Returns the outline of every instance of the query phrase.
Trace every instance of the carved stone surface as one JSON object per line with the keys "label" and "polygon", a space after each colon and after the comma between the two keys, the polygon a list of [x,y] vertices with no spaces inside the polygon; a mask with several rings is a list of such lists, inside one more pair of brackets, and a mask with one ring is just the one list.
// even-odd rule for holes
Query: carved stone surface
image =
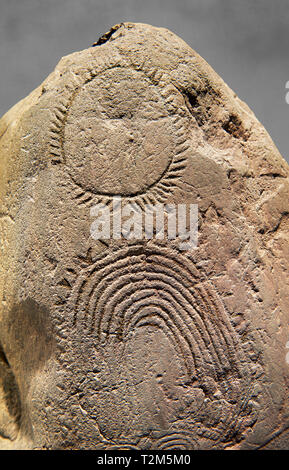
{"label": "carved stone surface", "polygon": [[[0,316],[0,448],[87,449],[260,449],[289,448],[288,378],[289,312],[289,169],[266,132],[252,112],[190,47],[169,31],[141,24],[126,23],[116,26],[92,47],[64,58],[41,86],[10,110],[0,121],[0,229],[1,233]],[[102,202],[110,207],[114,195],[143,209],[147,203],[199,204],[199,240],[197,249],[181,251],[176,240],[94,240],[90,235],[90,208]]]}

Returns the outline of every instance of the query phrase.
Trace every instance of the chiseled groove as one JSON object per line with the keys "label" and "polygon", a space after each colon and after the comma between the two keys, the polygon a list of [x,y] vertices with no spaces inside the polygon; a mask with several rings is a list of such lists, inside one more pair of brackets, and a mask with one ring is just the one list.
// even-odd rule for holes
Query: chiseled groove
{"label": "chiseled groove", "polygon": [[148,194],[143,197],[143,202],[146,204],[150,204],[155,205],[157,202],[156,198],[151,194],[148,193]]}
{"label": "chiseled groove", "polygon": [[[173,294],[169,293],[171,296],[171,302],[175,302],[177,310],[181,306],[187,315],[187,321],[189,326],[192,319],[192,309],[195,310],[192,304],[192,299],[188,298],[184,298],[183,294],[179,293],[178,289],[180,290],[182,286],[177,283],[177,289],[175,289],[166,282],[159,280],[159,274],[147,272],[147,279],[153,278],[157,285],[165,290],[172,289]],[[197,311],[194,314],[196,324],[195,326],[196,330],[193,328],[193,334],[198,334],[200,343],[205,349],[211,342],[215,352],[214,356],[216,355],[220,358],[214,357],[221,364],[226,364],[227,361],[220,345],[214,343],[216,342],[208,332],[207,327],[208,319],[203,320]],[[127,285],[127,279],[131,281],[131,288],[132,284],[131,273],[128,273],[125,282],[122,276],[123,286],[117,285],[117,293],[114,302],[118,302],[119,304],[126,299],[127,295],[126,289]],[[99,309],[98,314],[98,325],[100,325],[102,318],[102,305],[98,304]],[[102,301],[106,306],[106,297],[113,298],[107,291],[106,296]],[[143,280],[137,280],[140,284],[139,288],[143,288]],[[179,304],[176,299],[179,297]],[[205,339],[207,339],[207,344],[205,343]],[[118,297],[122,294],[121,298]]]}
{"label": "chiseled groove", "polygon": [[222,324],[221,332],[222,330],[227,347],[227,350],[231,359],[232,357],[237,358],[238,356],[238,361],[233,363],[238,367],[238,374],[242,377],[248,373],[246,359],[242,349],[240,346],[240,341],[236,333],[227,316],[223,306],[219,306],[217,300],[216,296],[213,297],[213,288],[211,284],[205,283],[203,284],[207,285],[207,290],[204,285],[199,285],[194,287],[195,291],[198,291],[203,302],[209,309],[215,311],[218,315],[218,321],[216,314],[213,318],[217,326],[219,320]]}
{"label": "chiseled groove", "polygon": [[[181,333],[183,329],[189,328],[190,334],[197,335],[199,343],[206,352],[206,348],[213,349],[211,353],[216,361],[220,366],[221,371],[222,369],[222,361],[226,364],[226,358],[222,351],[221,347],[215,348],[211,337],[207,331],[207,326],[198,315],[199,314],[192,315],[194,307],[189,303],[188,299],[183,299],[181,294],[166,282],[162,281],[154,272],[149,274],[156,276],[155,282],[151,286],[143,285],[143,281],[136,281],[140,284],[136,286],[139,289],[143,289],[150,288],[156,290],[156,286],[160,290],[160,294],[165,295],[165,291],[170,298],[170,302],[175,306],[177,312],[181,306],[186,316],[186,321],[184,320],[185,325],[181,329]],[[108,295],[110,299],[109,303],[105,304],[107,307],[111,307],[113,313],[115,304],[121,305],[130,301],[126,299],[126,290],[127,285],[126,281],[121,288],[119,284],[116,286],[117,294],[113,297]],[[192,318],[196,324],[194,327],[190,326]],[[101,319],[101,305],[100,307],[99,314]],[[222,354],[220,358],[219,357],[217,351]],[[131,299],[130,303],[136,300]],[[168,292],[170,288],[173,292]],[[160,301],[160,297],[158,297],[158,301]],[[111,305],[112,301],[115,303]],[[132,288],[132,283],[130,285]]]}
{"label": "chiseled groove", "polygon": [[[205,357],[207,363],[214,364],[217,371],[221,372],[225,366],[230,366],[221,348],[217,348],[215,343],[213,343],[212,338],[208,331],[208,325],[204,323],[196,313],[192,317],[192,312],[195,309],[187,303],[186,299],[180,298],[177,300],[174,299],[173,294],[159,283],[159,287],[161,287],[161,297],[166,300],[178,310],[181,306],[182,310],[182,314],[186,316],[187,318],[183,320],[187,328],[189,329],[189,333],[193,339],[196,338],[201,349],[202,354],[206,355],[209,354],[209,358]],[[191,323],[193,318],[194,324],[192,325]],[[158,300],[160,303],[160,298]]]}
{"label": "chiseled groove", "polygon": [[[236,356],[237,353],[236,348],[238,349],[238,352],[241,357],[237,363],[232,361],[232,365],[238,365],[239,369],[238,371],[240,376],[244,379],[250,380],[250,372],[243,349],[242,348],[239,339],[226,315],[222,315],[221,320],[226,323],[225,327],[227,328],[228,333],[225,338],[229,341],[235,339],[236,343],[233,348],[234,355]],[[242,389],[240,400],[238,400],[238,412],[234,416],[233,422],[227,423],[223,431],[224,438],[229,436],[231,432],[235,432],[236,430],[235,426],[238,420],[241,413],[246,407],[251,397],[253,386],[254,385],[250,384],[249,388],[244,391]],[[222,309],[222,305],[218,306],[219,302],[217,295],[213,296],[214,290],[213,286],[207,282],[204,285],[196,286],[199,290],[204,300],[211,302],[219,315]],[[210,289],[205,289],[205,286],[209,284]],[[228,351],[232,353],[232,349],[228,347]],[[239,426],[242,424],[240,422]]]}
{"label": "chiseled groove", "polygon": [[[77,314],[77,309],[79,300],[79,296],[84,290],[89,282],[91,282],[91,278],[94,273],[98,273],[100,269],[107,268],[109,271],[113,265],[113,259],[115,258],[114,254],[117,257],[116,262],[129,257],[131,263],[130,251],[135,252],[143,249],[143,245],[135,245],[132,247],[126,248],[124,254],[117,252],[112,254],[110,253],[105,253],[98,258],[93,265],[83,269],[72,290],[70,304],[75,310],[75,314]],[[142,257],[144,254],[142,252]],[[75,322],[77,319],[75,317]]]}
{"label": "chiseled groove", "polygon": [[[213,343],[218,354],[221,355],[220,361],[226,363],[226,361],[219,343],[222,335],[221,332],[212,330],[210,317],[206,317],[204,324],[203,319],[204,314],[201,309],[196,304],[196,300],[193,294],[188,290],[184,290],[184,286],[182,285],[183,279],[179,277],[178,286],[178,291],[175,292],[177,296],[180,292],[187,302],[190,307],[194,308],[199,317],[201,324],[199,330],[201,332],[206,333],[207,327],[205,326],[209,323],[210,331],[209,335],[212,343]],[[147,277],[149,273],[154,274],[157,276],[164,275],[164,268],[165,270],[169,269],[165,266],[160,269],[159,265],[155,265],[152,273],[147,267],[145,271],[140,271],[140,269],[137,265],[137,274],[143,278]],[[115,278],[114,272],[105,282],[111,286],[111,284]],[[173,284],[176,283],[176,273],[171,274],[170,271],[168,276],[172,277]],[[94,316],[94,312],[96,307],[96,303],[94,303],[90,309],[91,315]],[[99,294],[100,299],[104,294]],[[132,271],[130,271],[128,275],[132,275]],[[123,271],[121,277],[123,278],[124,274]],[[143,272],[145,275],[141,275]],[[158,280],[158,277],[155,279]]]}
{"label": "chiseled groove", "polygon": [[168,450],[173,449],[177,446],[181,446],[185,447],[186,451],[192,449],[192,446],[196,446],[196,442],[193,433],[179,432],[172,432],[172,433],[164,436],[158,440],[155,444],[156,448],[160,450]]}
{"label": "chiseled groove", "polygon": [[[96,262],[91,266],[87,268],[82,271],[83,277],[79,279],[74,288],[72,297],[73,299],[74,292],[80,292],[84,290],[86,284],[89,282],[91,275],[103,268],[107,268],[109,270],[113,269],[113,264],[125,259],[129,257],[130,265],[132,261],[130,255],[137,253],[137,255],[145,256],[149,255],[147,259],[153,254],[160,254],[160,248],[149,247],[149,254],[143,245],[134,245],[134,246],[121,250],[121,253],[117,252],[112,255],[110,254],[105,254],[98,258]],[[170,256],[176,263],[180,264],[180,260],[174,255],[173,257],[171,252]],[[74,307],[77,307],[78,303],[78,299],[74,299]],[[189,270],[190,275],[196,278],[196,274]],[[140,249],[142,252],[139,254]]]}
{"label": "chiseled groove", "polygon": [[[235,348],[236,345],[239,345],[239,343],[237,335],[230,323],[229,318],[226,317],[226,312],[222,306],[217,305],[215,295],[213,298],[212,291],[212,286],[206,281],[195,285],[193,289],[194,289],[195,295],[199,302],[203,304],[204,307],[210,310],[213,310],[218,314],[213,316],[216,323],[219,319],[224,327],[223,331],[226,331],[226,336],[224,336],[225,341],[229,348]],[[207,290],[203,285],[207,286]]]}
{"label": "chiseled groove", "polygon": [[[171,252],[169,254],[169,259],[166,255],[167,250],[159,247],[151,247],[147,250],[141,245],[124,248],[121,253],[117,252],[112,255],[108,255],[88,269],[90,281],[82,281],[77,295],[78,297],[77,302],[84,297],[86,303],[82,305],[84,312],[87,312],[87,302],[90,306],[89,311],[95,313],[96,304],[99,300],[97,297],[91,309],[91,304],[95,291],[99,297],[103,297],[102,284],[107,284],[114,280],[116,274],[110,272],[121,269],[129,270],[131,275],[136,268],[143,281],[147,275],[142,271],[140,272],[138,263],[146,261],[149,267],[153,272],[158,273],[159,266],[163,266],[163,261],[166,267],[174,257],[176,264],[174,267],[173,274],[169,273],[174,283],[177,274],[175,271],[179,273],[178,277],[181,283],[180,290],[184,290],[183,283],[188,289],[192,283],[191,276],[196,277],[195,275],[187,264],[180,261],[183,260],[180,255],[176,260],[176,256]],[[213,334],[209,333],[213,343],[216,342],[216,334],[221,333],[223,336],[230,353],[229,357],[236,363],[236,352],[235,347],[238,342],[238,338],[232,327],[224,316],[224,312],[220,312],[212,298],[208,301],[209,294],[206,289],[205,296],[199,286],[197,290],[199,295],[193,295],[192,287],[189,289],[192,299],[185,298],[189,305],[194,308],[202,318],[204,310],[196,305],[196,299],[201,301],[209,312],[214,314],[205,319],[207,325],[208,321],[213,321],[217,328],[217,332],[209,326]],[[219,356],[222,351],[222,357],[219,358],[224,365],[224,356],[219,341],[213,347]],[[218,323],[214,311],[217,310],[218,316],[224,328],[220,328],[220,324]],[[91,274],[97,272],[97,279],[92,279]],[[88,286],[89,292],[83,293],[84,286]],[[204,335],[204,325],[201,326],[201,334]],[[104,265],[102,271],[99,271],[100,264]],[[127,265],[127,257],[129,257],[129,265]],[[157,267],[152,263],[157,261]],[[114,263],[111,262],[111,258],[115,259]],[[171,265],[167,268],[172,270]],[[164,274],[162,269],[160,275]],[[232,338],[232,333],[234,336],[234,342]],[[166,252],[164,255],[159,252]],[[160,257],[163,257],[162,263]],[[132,254],[138,252],[137,255]],[[97,289],[94,288],[97,284]],[[131,251],[132,256],[129,255]],[[122,270],[122,277],[124,273]],[[190,277],[188,280],[188,273]]]}
{"label": "chiseled groove", "polygon": [[[86,298],[86,305],[87,309],[92,315],[91,322],[94,323],[94,318],[93,318],[96,305],[101,297],[111,285],[111,281],[115,281],[115,276],[118,271],[121,270],[121,277],[126,273],[131,274],[135,273],[140,275],[140,266],[142,266],[142,260],[136,256],[132,256],[130,259],[130,264],[127,264],[126,259],[122,259],[121,262],[117,261],[113,266],[113,272],[108,265],[104,275],[102,272],[100,277],[99,275],[96,283],[92,281],[89,292]],[[143,258],[145,255],[138,255]],[[97,284],[97,289],[95,288]],[[142,274],[142,278],[144,277]]]}
{"label": "chiseled groove", "polygon": [[[198,303],[198,310],[203,317],[203,311],[207,311],[211,312],[211,317],[213,332],[219,336],[225,350],[230,353],[231,351],[233,351],[233,360],[230,354],[228,355],[232,360],[234,364],[238,366],[238,373],[240,373],[239,368],[240,370],[240,360],[238,357],[238,352],[233,344],[232,338],[226,329],[226,325],[223,325],[223,322],[218,321],[215,310],[215,305],[208,302],[206,297],[201,296],[197,286],[189,290],[192,292],[196,302]],[[232,361],[231,364],[232,367]]]}
{"label": "chiseled groove", "polygon": [[[224,316],[224,313],[223,308],[220,308],[217,302],[217,298],[213,297],[212,289],[213,289],[212,285],[207,282],[202,283],[204,284],[200,284],[196,286],[195,285],[195,289],[199,291],[201,297],[202,297],[203,301],[207,300],[208,305],[209,305],[213,306],[216,311],[217,312],[220,319],[229,333],[230,333],[232,341],[235,340],[235,344],[232,345],[235,346],[238,344],[238,340],[237,335],[232,326],[229,320],[225,314]],[[207,288],[204,287],[206,286]]]}
{"label": "chiseled groove", "polygon": [[[147,259],[149,259],[153,256],[155,255],[161,257],[163,257],[169,264],[173,261],[178,265],[184,269],[187,273],[195,279],[199,279],[200,276],[198,271],[195,267],[190,264],[188,260],[180,255],[180,253],[176,253],[163,247],[159,248],[152,245],[153,246],[149,247]],[[158,263],[158,258],[157,261]],[[174,268],[175,270],[175,265]]]}
{"label": "chiseled groove", "polygon": [[161,195],[159,191],[155,188],[154,188],[150,191],[151,193],[151,194],[154,198],[156,202],[154,203],[165,203],[167,201],[168,197],[168,190],[165,195]]}
{"label": "chiseled groove", "polygon": [[[141,315],[135,317],[132,326],[144,326],[153,323],[161,329],[170,341],[172,341],[171,334],[172,336],[174,345],[180,352],[184,361],[189,377],[196,376],[197,372],[196,365],[195,356],[190,354],[189,357],[186,353],[187,347],[191,353],[191,349],[188,343],[184,338],[179,336],[179,331],[178,330],[170,319],[166,320],[163,317],[163,312],[161,307],[159,307],[156,313],[146,312],[142,311]],[[184,345],[182,344],[182,340],[186,344]],[[145,307],[149,308],[150,304]]]}
{"label": "chiseled groove", "polygon": [[[217,341],[217,344],[215,344],[215,349],[220,356],[221,354],[220,360],[221,362],[226,363],[226,361],[223,354],[222,349],[219,345],[216,336],[220,335],[221,332],[217,331],[213,332],[213,337],[212,339],[213,343]],[[115,275],[113,273],[107,280],[106,278],[106,283],[109,284],[114,280]],[[97,295],[102,296],[100,295],[103,295],[98,293],[102,291],[102,287],[100,284],[102,284],[103,280],[100,283],[96,292]],[[195,308],[202,317],[203,313],[202,310],[197,307],[199,306],[194,305]],[[196,302],[194,298],[188,299],[188,303],[191,304]],[[89,294],[86,298],[88,299],[91,294],[94,289],[95,291],[94,282],[90,293]],[[94,304],[91,310],[91,307],[90,310],[94,315],[94,311],[96,306]],[[124,268],[129,269],[133,268],[132,267],[132,266],[124,266]],[[109,270],[114,269],[115,269],[114,266],[110,265]],[[202,327],[202,331],[204,331],[204,324]],[[158,266],[155,266],[154,269],[158,269]],[[160,259],[158,259],[158,264],[160,264]],[[184,282],[184,279],[181,279],[181,282]],[[85,313],[86,312],[87,308],[84,308]],[[182,289],[183,287],[181,284],[180,288]],[[174,271],[174,276],[176,276],[176,274]],[[208,321],[208,319],[206,319],[206,324]],[[139,272],[139,268],[137,267],[138,272]],[[208,309],[209,312],[212,309]],[[131,258],[130,261],[132,261]],[[143,275],[142,278],[143,280]],[[91,298],[90,301],[91,303]],[[214,314],[213,317],[214,319]]]}
{"label": "chiseled groove", "polygon": [[[109,335],[112,325],[122,323],[123,338],[130,325],[144,325],[150,316],[152,323],[160,326],[170,340],[174,339],[184,358],[188,356],[185,352],[188,347],[190,361],[185,362],[189,373],[193,365],[198,368],[194,372],[202,382],[208,374],[208,364],[216,366],[214,372],[225,371],[228,367],[242,379],[248,379],[240,391],[240,398],[231,423],[225,421],[210,429],[199,427],[196,434],[208,435],[209,438],[219,439],[222,432],[222,441],[226,440],[243,421],[241,414],[245,410],[251,397],[253,385],[249,386],[250,372],[239,336],[231,324],[229,315],[219,299],[213,285],[201,276],[193,264],[179,253],[160,246],[153,245],[146,247],[141,244],[123,248],[111,254],[103,254],[90,266],[84,269],[75,284],[71,298],[72,307],[76,307],[76,321],[78,316],[78,307],[83,314],[89,314],[98,335],[103,332]],[[230,393],[232,376],[227,377],[225,373],[220,377],[225,387],[225,394]],[[145,312],[151,307],[155,308],[153,315]],[[94,325],[96,309],[98,309],[97,323]]]}
{"label": "chiseled groove", "polygon": [[[161,310],[166,317],[168,321],[172,322],[176,327],[179,334],[179,338],[183,338],[186,342],[189,348],[192,357],[195,363],[198,361],[198,368],[203,367],[204,363],[203,357],[205,354],[209,356],[208,351],[205,352],[201,350],[200,345],[197,341],[192,334],[192,331],[190,331],[181,315],[182,314],[176,315],[171,305],[161,302],[154,297],[150,299],[149,304],[143,304],[141,299],[137,301],[133,304],[129,306],[128,313],[126,310],[124,313],[124,336],[126,336],[129,325],[133,320],[133,313],[136,314],[140,311],[139,310],[147,308],[148,305],[153,305],[155,309],[157,308],[161,309]],[[213,364],[211,357],[207,357],[206,356],[207,362]],[[130,315],[126,323],[125,319],[125,315]]]}
{"label": "chiseled groove", "polygon": [[[215,365],[219,363],[220,368],[221,372],[225,367],[230,367],[230,364],[225,354],[219,341],[218,337],[215,337],[215,332],[211,324],[211,317],[204,318],[199,311],[193,304],[188,302],[189,310],[186,305],[181,304],[185,311],[186,309],[189,316],[191,309],[196,310],[196,321],[200,325],[202,333],[202,337],[206,345],[209,350],[215,361]],[[160,296],[162,297],[167,295],[167,291],[160,291]],[[195,331],[192,327],[192,334],[195,334]],[[179,293],[176,294],[179,295]]]}
{"label": "chiseled groove", "polygon": [[[101,255],[95,262],[94,265],[86,269],[91,274],[105,266],[103,262],[107,261],[107,265],[111,267],[113,262],[118,260],[124,259],[132,254],[136,256],[141,255],[145,255],[147,261],[154,255],[164,256],[169,263],[173,260],[177,264],[184,268],[191,277],[192,275],[195,279],[199,279],[199,274],[196,268],[185,258],[181,255],[165,247],[151,245],[147,247],[142,244],[138,244],[123,248],[124,249],[119,250],[112,254],[110,253]],[[98,263],[101,261],[101,264]]]}
{"label": "chiseled groove", "polygon": [[162,184],[160,182],[159,185],[156,191],[154,192],[157,193],[157,196],[153,196],[156,198],[163,197],[163,198],[167,198],[168,196],[169,190],[167,189],[162,189],[160,185]]}

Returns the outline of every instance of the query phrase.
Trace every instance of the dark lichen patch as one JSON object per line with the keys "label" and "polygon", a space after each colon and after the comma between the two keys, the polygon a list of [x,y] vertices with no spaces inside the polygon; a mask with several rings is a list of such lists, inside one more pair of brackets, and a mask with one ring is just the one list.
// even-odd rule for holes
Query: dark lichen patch
{"label": "dark lichen patch", "polygon": [[109,41],[113,35],[117,30],[123,26],[123,23],[121,23],[114,26],[107,32],[100,37],[97,41],[98,42],[93,43],[92,47],[99,46]]}
{"label": "dark lichen patch", "polygon": [[196,107],[200,106],[199,105],[197,97],[197,95],[192,93],[193,92],[185,91],[183,93],[186,105],[189,111],[194,115],[195,111],[194,111]]}
{"label": "dark lichen patch", "polygon": [[53,346],[53,333],[51,325],[50,312],[45,306],[39,304],[33,300],[28,298],[24,301],[16,305],[11,309],[9,317],[10,323],[10,330],[13,337],[11,344],[17,345],[17,350],[19,354],[17,361],[23,371],[31,372],[37,370],[42,367],[52,354]]}
{"label": "dark lichen patch", "polygon": [[[20,394],[15,376],[1,344],[0,345],[0,397],[2,397],[5,406],[0,406],[0,437],[7,439],[14,440],[17,436],[20,425],[21,417],[21,405]],[[3,424],[9,420],[10,426],[7,427]],[[8,413],[8,417],[4,415]]]}
{"label": "dark lichen patch", "polygon": [[247,130],[245,130],[240,119],[235,115],[231,115],[227,121],[222,125],[223,129],[229,134],[238,139],[243,139],[241,140],[247,141],[249,137],[249,134]]}

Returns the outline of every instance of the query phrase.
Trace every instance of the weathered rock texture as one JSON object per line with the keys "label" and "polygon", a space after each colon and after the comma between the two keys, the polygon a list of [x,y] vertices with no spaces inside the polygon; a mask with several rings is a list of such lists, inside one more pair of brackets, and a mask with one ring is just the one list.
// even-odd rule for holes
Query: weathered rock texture
{"label": "weathered rock texture", "polygon": [[[41,86],[10,110],[0,121],[1,274],[0,282],[0,444],[2,448],[52,448],[222,449],[289,448],[288,382],[287,343],[289,339],[289,276],[289,168],[252,112],[190,47],[169,31],[141,24],[125,24],[116,26],[92,47],[64,58]],[[90,236],[90,208],[101,201],[109,203],[115,194],[142,207],[146,203],[198,203],[200,213],[199,245],[197,249],[181,252],[176,241],[93,240]]]}

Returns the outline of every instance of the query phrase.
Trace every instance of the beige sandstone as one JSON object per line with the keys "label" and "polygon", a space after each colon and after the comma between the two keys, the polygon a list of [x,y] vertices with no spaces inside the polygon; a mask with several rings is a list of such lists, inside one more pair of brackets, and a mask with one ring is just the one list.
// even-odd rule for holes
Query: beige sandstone
{"label": "beige sandstone", "polygon": [[[289,168],[263,127],[249,109],[197,53],[170,31],[141,24],[126,23],[116,26],[92,47],[63,58],[43,84],[4,115],[0,122],[0,231],[1,235],[0,314],[0,448],[73,449],[289,449],[288,385],[289,297]],[[94,240],[90,235],[90,210],[97,202],[109,205],[116,194],[142,208],[146,203],[199,204],[199,240],[197,249],[181,251],[176,240]]]}

